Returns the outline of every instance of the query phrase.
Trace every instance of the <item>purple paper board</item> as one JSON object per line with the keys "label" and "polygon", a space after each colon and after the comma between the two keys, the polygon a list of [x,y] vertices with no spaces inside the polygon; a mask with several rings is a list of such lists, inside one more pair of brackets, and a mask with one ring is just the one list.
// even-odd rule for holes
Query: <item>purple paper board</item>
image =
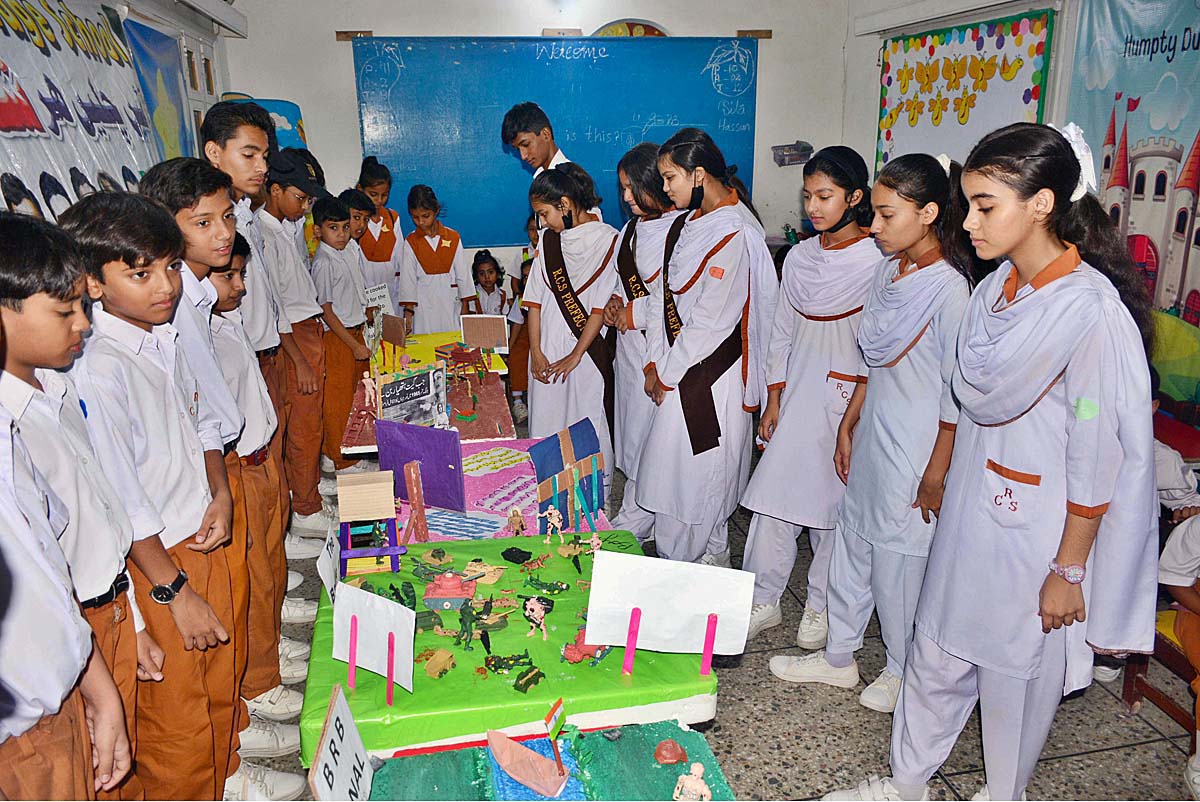
{"label": "purple paper board", "polygon": [[408,500],[403,466],[414,459],[420,463],[422,485],[425,505],[465,512],[466,504],[460,437],[455,429],[440,429],[378,419],[375,424],[380,466],[380,470],[393,470],[395,497]]}

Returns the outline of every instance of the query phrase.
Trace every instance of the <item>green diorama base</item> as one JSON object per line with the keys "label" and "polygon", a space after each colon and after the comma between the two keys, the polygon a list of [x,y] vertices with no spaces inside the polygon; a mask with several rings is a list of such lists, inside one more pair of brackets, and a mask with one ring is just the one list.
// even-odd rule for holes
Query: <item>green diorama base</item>
{"label": "green diorama base", "polygon": [[[595,664],[588,658],[572,664],[563,655],[584,625],[593,560],[591,554],[578,555],[578,572],[571,557],[561,555],[557,536],[548,546],[538,536],[409,545],[399,573],[382,573],[356,577],[388,596],[393,584],[399,597],[405,581],[415,590],[419,632],[414,639],[413,655],[446,650],[433,659],[439,668],[454,664],[441,678],[427,674],[425,661],[414,665],[413,694],[396,686],[393,707],[385,704],[386,678],[358,668],[354,691],[346,687],[347,663],[332,659],[333,613],[327,594],[322,593],[314,633],[301,721],[302,763],[308,767],[316,750],[334,683],[341,683],[367,750],[386,758],[397,750],[415,746],[482,741],[488,729],[501,729],[513,736],[545,732],[543,719],[556,699],[562,696],[568,722],[583,729],[669,720],[698,723],[715,717],[717,681],[715,673],[700,676],[700,654],[669,654],[638,651],[631,676],[622,674],[623,648],[617,646]],[[493,599],[492,624],[478,625],[469,651],[454,642],[461,618],[456,609],[438,609],[439,626],[426,611],[424,593],[429,581],[417,578],[413,568],[466,572],[468,562],[478,559],[503,571],[490,570],[475,588],[475,600]],[[546,618],[547,640],[522,615],[523,596],[549,598],[555,605]],[[640,547],[629,532],[600,532],[604,549],[640,555]],[[533,559],[550,555],[536,571],[506,561],[501,554],[510,547],[530,552]],[[494,667],[503,667],[504,658],[520,655],[519,663],[500,674],[484,666],[488,655],[478,633],[487,628]],[[429,565],[429,552],[440,548],[452,562],[439,566]],[[556,594],[554,583],[565,583],[569,588]],[[577,649],[568,649],[567,656],[578,657]]]}

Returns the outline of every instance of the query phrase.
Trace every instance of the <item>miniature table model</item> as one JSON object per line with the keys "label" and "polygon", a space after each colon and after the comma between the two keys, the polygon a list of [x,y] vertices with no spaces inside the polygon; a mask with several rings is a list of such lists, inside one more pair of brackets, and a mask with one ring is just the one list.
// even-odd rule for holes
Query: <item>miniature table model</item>
{"label": "miniature table model", "polygon": [[[368,751],[385,758],[404,748],[482,741],[488,729],[501,729],[513,736],[546,731],[543,717],[556,698],[563,697],[568,722],[583,729],[677,719],[687,723],[704,722],[716,716],[716,675],[700,676],[701,655],[638,652],[632,677],[622,675],[623,647],[604,655],[582,653],[576,641],[588,600],[593,556],[543,545],[540,536],[410,545],[399,572],[361,576],[379,593],[409,581],[415,588],[419,630],[412,651],[431,660],[440,649],[454,655],[442,677],[415,666],[413,695],[397,689],[394,706],[385,704],[386,678],[358,669],[355,690],[346,690],[347,700]],[[332,659],[333,617],[327,594],[322,594],[312,642],[312,652],[301,719],[302,761],[308,766],[316,748],[334,683],[346,683],[347,663]],[[470,651],[454,643],[460,627],[459,599],[442,598],[442,590],[458,578],[476,600],[492,600],[491,614],[476,623]],[[554,608],[546,615],[547,639],[532,628],[521,610],[528,597],[550,598]],[[639,554],[641,549],[629,532],[601,532],[604,549]],[[525,550],[540,567],[529,568],[506,561],[501,553],[510,548]],[[430,565],[425,555],[434,548],[442,549],[447,563]],[[433,573],[457,571],[444,581],[421,580]],[[481,571],[477,559],[492,568],[483,579],[465,581]],[[486,651],[481,635],[488,634],[491,655]]]}

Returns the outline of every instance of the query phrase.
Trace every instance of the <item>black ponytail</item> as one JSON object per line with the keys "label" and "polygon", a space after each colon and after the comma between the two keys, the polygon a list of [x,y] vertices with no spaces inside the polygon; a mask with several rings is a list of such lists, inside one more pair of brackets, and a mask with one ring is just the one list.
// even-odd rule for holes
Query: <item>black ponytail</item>
{"label": "black ponytail", "polygon": [[996,267],[994,263],[980,260],[971,246],[969,236],[962,227],[966,208],[959,186],[962,166],[951,160],[949,175],[938,160],[928,154],[907,154],[889,161],[879,174],[877,183],[894,191],[901,197],[921,208],[930,203],[937,204],[938,214],[933,223],[943,257],[952,266],[965,277],[971,287]]}
{"label": "black ponytail", "polygon": [[570,199],[580,212],[599,206],[602,200],[596,193],[594,182],[588,173],[576,163],[566,162],[549,169],[543,170],[534,180],[529,191],[530,200],[554,205],[564,198]]}
{"label": "black ponytail", "polygon": [[1152,352],[1154,330],[1150,302],[1145,283],[1135,269],[1124,238],[1096,198],[1087,192],[1077,201],[1070,200],[1080,178],[1081,168],[1071,146],[1062,134],[1049,126],[1030,123],[1015,123],[987,134],[973,149],[964,164],[964,172],[978,173],[1013,188],[1024,201],[1043,189],[1050,188],[1056,200],[1047,222],[1049,229],[1061,240],[1075,245],[1082,259],[1106,276],[1118,291],[1141,334],[1146,353]]}
{"label": "black ponytail", "polygon": [[686,172],[690,173],[699,167],[704,167],[706,173],[726,187],[736,191],[740,200],[761,224],[762,220],[753,203],[746,185],[736,177],[736,165],[727,166],[723,154],[709,135],[699,128],[683,128],[670,137],[658,150],[658,157],[667,157]]}
{"label": "black ponytail", "polygon": [[357,185],[363,188],[371,187],[382,184],[392,185],[392,176],[388,167],[380,163],[375,156],[367,156],[361,163],[360,173]]}
{"label": "black ponytail", "polygon": [[861,228],[870,228],[874,215],[870,195],[869,171],[863,158],[853,149],[843,145],[835,145],[823,148],[815,153],[803,167],[803,177],[807,178],[818,174],[826,176],[837,186],[847,192],[847,203],[855,190],[860,190],[862,194],[861,200],[850,207],[855,221]]}

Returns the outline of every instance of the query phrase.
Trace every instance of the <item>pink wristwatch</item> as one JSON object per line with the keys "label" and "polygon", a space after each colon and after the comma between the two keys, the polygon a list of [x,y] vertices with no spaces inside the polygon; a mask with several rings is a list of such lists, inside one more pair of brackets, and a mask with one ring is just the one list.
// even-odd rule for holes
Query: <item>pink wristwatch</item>
{"label": "pink wristwatch", "polygon": [[1085,566],[1077,564],[1071,565],[1059,565],[1056,560],[1051,560],[1048,566],[1049,570],[1071,584],[1077,585],[1082,583],[1086,574]]}

